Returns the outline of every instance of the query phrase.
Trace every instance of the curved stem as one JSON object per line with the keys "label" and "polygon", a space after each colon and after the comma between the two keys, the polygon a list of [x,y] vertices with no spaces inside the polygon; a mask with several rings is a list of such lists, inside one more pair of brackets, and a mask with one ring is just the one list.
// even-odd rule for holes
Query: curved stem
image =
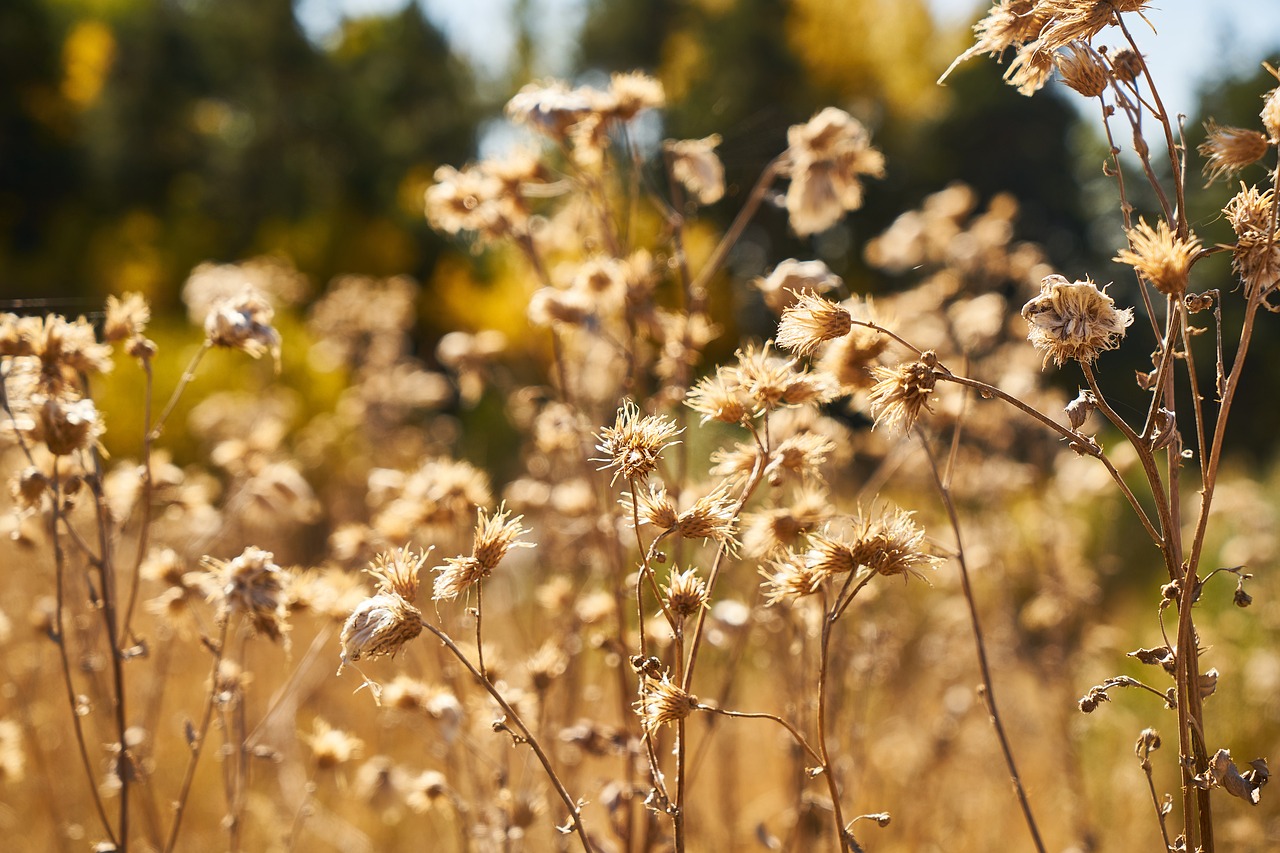
{"label": "curved stem", "polygon": [[746,712],[729,710],[703,704],[695,705],[696,710],[706,711],[728,717],[746,719],[760,719],[773,721],[785,728],[795,741],[809,756],[817,764],[822,765],[822,756],[814,749],[794,726],[782,718],[773,714],[761,712]]}
{"label": "curved stem", "polygon": [[703,266],[689,288],[691,294],[696,295],[704,291],[706,286],[725,261],[731,248],[737,243],[749,222],[763,201],[769,188],[780,173],[787,157],[783,154],[768,163],[762,172],[746,201],[708,260]]}
{"label": "curved stem", "polygon": [[148,437],[152,442],[161,435],[165,423],[173,411],[187,386],[195,377],[197,368],[205,355],[212,347],[207,338],[187,367],[157,420],[150,428]]}

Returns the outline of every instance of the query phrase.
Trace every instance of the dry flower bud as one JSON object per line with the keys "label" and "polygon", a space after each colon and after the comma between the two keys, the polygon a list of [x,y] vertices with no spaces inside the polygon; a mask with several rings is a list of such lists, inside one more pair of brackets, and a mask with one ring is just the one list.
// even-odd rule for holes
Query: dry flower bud
{"label": "dry flower bud", "polygon": [[1144,66],[1144,61],[1142,56],[1134,51],[1126,48],[1115,53],[1112,57],[1112,67],[1115,78],[1124,83],[1132,83],[1141,76]]}
{"label": "dry flower bud", "polygon": [[659,680],[646,675],[642,684],[641,699],[634,705],[646,731],[652,732],[664,725],[674,723],[685,718],[698,707],[698,700],[669,679],[665,673]]}
{"label": "dry flower bud", "polygon": [[1198,684],[1198,690],[1202,700],[1207,698],[1214,694],[1216,690],[1219,678],[1219,672],[1215,667],[1199,675]]}
{"label": "dry flower bud", "polygon": [[851,329],[852,319],[848,310],[830,301],[808,293],[796,293],[794,303],[783,312],[775,341],[781,348],[791,350],[801,356],[811,355],[823,342],[846,335]]}
{"label": "dry flower bud", "polygon": [[331,770],[358,757],[363,750],[364,744],[361,739],[333,726],[319,716],[313,720],[313,730],[310,735],[304,734],[300,737],[311,749],[318,769],[322,771]]}
{"label": "dry flower bud", "polygon": [[827,230],[847,212],[862,207],[862,176],[883,177],[885,169],[884,155],[870,145],[870,134],[863,125],[843,110],[828,106],[805,124],[792,126],[788,132],[788,155],[791,181],[786,197],[786,204],[793,230],[801,237]]}
{"label": "dry flower bud", "polygon": [[1070,54],[1057,54],[1056,59],[1058,70],[1066,85],[1087,98],[1099,97],[1105,91],[1109,83],[1110,74],[1105,64],[1087,43],[1074,42],[1069,45]]}
{"label": "dry flower bud", "polygon": [[418,609],[394,592],[380,592],[360,603],[345,621],[340,635],[341,651],[339,675],[345,665],[362,659],[395,654],[404,644],[417,637],[422,632],[422,616]]}
{"label": "dry flower bud", "polygon": [[[1260,116],[1264,127],[1272,144],[1280,144],[1280,87],[1276,87],[1267,94]],[[1264,67],[1274,76],[1280,79],[1280,72],[1264,62]]]}
{"label": "dry flower bud", "polygon": [[682,572],[673,567],[668,584],[662,588],[667,609],[680,620],[694,615],[707,607],[708,597],[708,590],[705,582],[693,567]]}
{"label": "dry flower bud", "polygon": [[900,364],[895,368],[876,367],[872,369],[873,376],[878,380],[868,395],[876,427],[883,425],[887,430],[907,432],[913,427],[922,410],[929,410],[929,403],[936,381],[936,355],[931,352],[925,352],[919,361]]}
{"label": "dry flower bud", "polygon": [[238,556],[228,561],[205,556],[203,563],[204,573],[197,579],[209,599],[218,603],[220,619],[239,612],[247,618],[255,631],[265,634],[273,640],[281,640],[289,628],[287,621],[287,582],[290,576],[274,562],[274,554],[250,545]]}
{"label": "dry flower bud", "polygon": [[108,296],[106,302],[106,313],[103,329],[103,340],[114,342],[141,335],[150,319],[150,309],[145,297],[137,293],[127,293],[122,297]]}
{"label": "dry flower bud", "polygon": [[604,455],[591,460],[605,463],[599,469],[615,468],[613,479],[642,480],[656,469],[663,450],[672,445],[681,431],[672,419],[659,415],[641,415],[637,405],[629,399],[619,408],[614,426],[603,428],[599,434],[597,448]]}
{"label": "dry flower bud", "polygon": [[1096,401],[1091,391],[1081,389],[1076,398],[1071,401],[1065,408],[1071,428],[1075,430],[1079,430],[1096,407]]}
{"label": "dry flower bud", "polygon": [[211,307],[204,323],[207,341],[211,346],[239,349],[256,359],[269,352],[279,371],[281,343],[280,335],[271,324],[274,312],[267,300],[253,287],[247,285],[237,296],[220,300]]}
{"label": "dry flower bud", "polygon": [[1162,742],[1159,734],[1156,730],[1149,728],[1145,728],[1140,734],[1135,745],[1135,754],[1144,759],[1152,752],[1160,749]]}
{"label": "dry flower bud", "polygon": [[680,535],[687,539],[712,539],[724,543],[732,543],[732,534],[736,519],[737,501],[731,497],[727,486],[723,486],[701,497],[688,509],[680,513],[677,519],[676,527]]}
{"label": "dry flower bud", "polygon": [[685,405],[702,415],[702,425],[712,420],[727,423],[740,424],[749,417],[751,413],[734,373],[721,366],[713,375],[702,378],[685,396]]}

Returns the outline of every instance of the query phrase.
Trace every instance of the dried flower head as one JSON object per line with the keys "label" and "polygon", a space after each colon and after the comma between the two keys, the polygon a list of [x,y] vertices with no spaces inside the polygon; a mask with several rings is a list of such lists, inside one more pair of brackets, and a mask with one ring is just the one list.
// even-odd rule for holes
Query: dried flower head
{"label": "dried flower head", "polygon": [[1137,52],[1126,48],[1115,53],[1111,60],[1113,73],[1117,80],[1126,83],[1132,83],[1140,77],[1145,66],[1144,58]]}
{"label": "dried flower head", "polygon": [[800,293],[820,294],[838,290],[843,284],[842,279],[833,273],[825,263],[820,260],[802,261],[787,259],[778,264],[767,277],[755,279],[754,285],[760,290],[767,305],[774,313],[780,315],[795,302]]}
{"label": "dried flower head", "polygon": [[760,559],[774,557],[781,551],[794,545],[799,536],[810,531],[831,516],[832,510],[829,497],[826,493],[813,488],[803,488],[790,500],[780,506],[748,514],[743,519],[741,538],[744,552],[750,556]]}
{"label": "dried flower head", "polygon": [[1233,268],[1249,287],[1263,289],[1271,287],[1280,277],[1280,237],[1272,233],[1272,210],[1274,203],[1274,189],[1259,192],[1257,187],[1245,187],[1224,206],[1223,212],[1235,232],[1237,240],[1233,253]]}
{"label": "dried flower head", "polygon": [[1185,239],[1177,237],[1165,220],[1159,220],[1154,230],[1140,218],[1139,224],[1127,232],[1130,248],[1121,250],[1114,260],[1133,266],[1137,272],[1163,294],[1180,297],[1186,291],[1189,269],[1200,248],[1200,241],[1192,235]]}
{"label": "dried flower head", "polygon": [[241,613],[255,630],[278,642],[288,630],[287,615],[287,583],[289,575],[273,562],[274,554],[250,545],[238,556],[228,561],[207,557],[203,561],[204,574],[198,580],[208,599],[218,604],[220,620]]}
{"label": "dried flower head", "polygon": [[792,351],[801,356],[810,356],[823,342],[845,336],[851,329],[852,319],[848,310],[824,298],[808,293],[796,293],[794,303],[783,312],[778,328],[776,340],[778,346]]}
{"label": "dried flower head", "polygon": [[673,566],[670,574],[669,583],[662,587],[663,597],[668,610],[679,619],[684,619],[694,615],[708,606],[708,591],[706,583],[699,575],[695,568],[690,568],[682,572]]}
{"label": "dried flower head", "polygon": [[829,377],[797,368],[795,359],[785,359],[775,354],[770,341],[760,348],[750,344],[737,352],[737,364],[731,368],[743,393],[755,404],[754,412],[758,414],[782,407],[826,403],[838,396],[839,390]]}
{"label": "dried flower head", "polygon": [[345,621],[340,635],[341,651],[339,674],[344,666],[366,658],[393,655],[406,643],[417,637],[422,632],[422,614],[416,607],[395,592],[379,592],[360,603]]}
{"label": "dried flower head", "polygon": [[724,168],[714,150],[721,144],[721,138],[717,133],[702,139],[692,140],[669,140],[664,145],[670,157],[671,174],[690,194],[702,206],[713,204],[723,198],[725,186]]}
{"label": "dried flower head", "polygon": [[212,346],[241,350],[256,359],[269,352],[279,370],[281,345],[280,335],[272,325],[274,312],[271,306],[256,288],[246,285],[237,295],[217,302],[211,306],[204,323],[207,342]]}
{"label": "dried flower head", "polygon": [[554,328],[560,330],[577,328],[586,324],[595,314],[596,306],[588,295],[579,290],[565,290],[550,286],[540,288],[531,295],[527,310],[529,320],[534,326]]}
{"label": "dried flower head", "polygon": [[703,378],[685,395],[685,405],[702,416],[701,424],[705,424],[709,421],[738,424],[747,419],[751,413],[747,400],[737,381],[737,376],[735,372],[722,366],[718,368],[715,374]]}
{"label": "dried flower head", "polygon": [[419,571],[425,563],[432,548],[415,552],[407,545],[398,550],[378,554],[367,571],[378,581],[377,591],[396,594],[410,603],[414,603],[420,584]]}
{"label": "dried flower head", "polygon": [[1050,275],[1043,279],[1040,294],[1024,305],[1020,314],[1029,324],[1028,338],[1036,349],[1043,351],[1045,365],[1051,358],[1058,366],[1071,359],[1087,364],[1093,362],[1101,352],[1117,348],[1126,328],[1133,322],[1133,309],[1117,309],[1113,300],[1088,279],[1071,283],[1061,275]]}
{"label": "dried flower head", "polygon": [[597,449],[604,455],[591,460],[604,463],[599,470],[614,468],[613,482],[620,476],[627,480],[642,480],[656,469],[663,450],[676,443],[675,439],[681,431],[672,419],[661,415],[642,415],[637,405],[629,399],[619,408],[614,426],[603,428],[597,436]]}
{"label": "dried flower head", "polygon": [[792,126],[788,132],[788,156],[791,183],[786,196],[786,205],[793,230],[801,237],[829,229],[847,212],[862,206],[862,176],[883,177],[885,169],[884,155],[870,145],[870,134],[863,125],[843,110],[828,106],[806,123]]}
{"label": "dried flower head", "polygon": [[1006,82],[1015,87],[1021,95],[1030,96],[1045,86],[1049,80],[1056,65],[1057,52],[1047,46],[1043,40],[1038,39],[1020,47],[1004,75]]}
{"label": "dried flower head", "polygon": [[106,313],[103,328],[103,336],[106,341],[119,341],[141,335],[150,319],[150,308],[144,296],[138,293],[127,293],[122,297],[108,296],[106,302]]}
{"label": "dried flower head", "polygon": [[552,81],[548,83],[531,83],[522,88],[506,105],[506,113],[514,123],[524,125],[553,139],[564,141],[571,127],[604,105],[605,98],[599,91],[584,87],[572,90],[562,81]]}
{"label": "dried flower head", "polygon": [[925,531],[915,523],[913,513],[899,509],[887,509],[877,517],[861,516],[854,522],[859,531],[857,555],[860,562],[874,572],[884,576],[912,575],[921,578],[923,569],[932,568],[942,562],[941,558],[928,554],[924,549]]}
{"label": "dried flower head", "polygon": [[770,455],[770,460],[763,473],[775,484],[781,480],[783,474],[787,474],[803,479],[823,479],[822,468],[826,462],[829,454],[836,450],[836,444],[831,438],[821,433],[806,430],[796,433],[779,442]]}
{"label": "dried flower head", "polygon": [[363,740],[343,730],[336,728],[320,717],[316,717],[313,721],[312,734],[301,734],[301,739],[310,747],[318,769],[322,771],[329,771],[360,756],[364,747]]}
{"label": "dried flower head", "polygon": [[767,606],[772,606],[782,602],[793,602],[818,592],[830,574],[811,564],[805,555],[795,554],[788,554],[783,558],[773,561],[769,570],[760,570],[765,582],[761,585],[765,593]]}
{"label": "dried flower head", "polygon": [[919,361],[903,363],[894,368],[876,367],[872,369],[872,375],[877,381],[868,394],[876,427],[883,425],[887,430],[909,432],[914,425],[922,410],[929,410],[929,404],[936,382],[936,356],[931,352],[925,352]]}
{"label": "dried flower head", "polygon": [[629,519],[638,517],[641,524],[650,524],[661,531],[671,530],[676,526],[679,514],[675,504],[668,495],[664,487],[654,484],[638,488],[636,495],[632,496],[628,491],[623,493],[622,504]]}
{"label": "dried flower head", "polygon": [[[1264,106],[1260,114],[1263,126],[1267,133],[1269,141],[1273,144],[1280,144],[1280,86],[1268,92],[1264,101]],[[1280,81],[1280,72],[1265,62],[1263,67]]]}
{"label": "dried flower head", "polygon": [[732,497],[728,486],[722,486],[696,500],[693,505],[678,515],[676,526],[679,535],[687,539],[712,539],[722,543],[732,543],[732,535],[736,520],[737,500]]}
{"label": "dried flower head", "polygon": [[444,565],[438,566],[433,569],[440,573],[435,579],[433,586],[433,600],[454,599],[490,575],[512,547],[534,547],[534,543],[517,541],[518,537],[531,531],[522,527],[521,522],[524,516],[513,516],[501,506],[490,516],[482,509],[478,509],[471,556],[447,557]]}
{"label": "dried flower head", "polygon": [[1229,126],[1223,127],[1210,120],[1205,123],[1206,139],[1196,150],[1205,158],[1204,171],[1208,185],[1220,177],[1229,177],[1261,159],[1267,152],[1269,145],[1268,138],[1258,131]]}
{"label": "dried flower head", "polygon": [[674,723],[685,718],[698,707],[698,700],[671,681],[669,675],[663,674],[660,680],[647,676],[642,680],[641,696],[635,707],[646,731],[652,732],[664,725]]}
{"label": "dried flower head", "polygon": [[664,89],[660,81],[640,71],[624,72],[616,72],[612,74],[608,93],[611,103],[607,111],[609,116],[621,121],[629,121],[644,109],[658,109],[665,106],[666,101]]}
{"label": "dried flower head", "polygon": [[63,388],[63,394],[38,395],[30,401],[38,405],[37,415],[33,425],[32,439],[43,442],[50,452],[57,456],[69,455],[81,450],[86,450],[93,446],[105,429],[93,400],[89,398],[63,399],[72,393],[70,388]]}
{"label": "dried flower head", "polygon": [[1088,44],[1081,42],[1074,42],[1069,45],[1070,54],[1056,53],[1057,68],[1065,84],[1087,98],[1099,97],[1105,91],[1109,83],[1110,73],[1105,63]]}

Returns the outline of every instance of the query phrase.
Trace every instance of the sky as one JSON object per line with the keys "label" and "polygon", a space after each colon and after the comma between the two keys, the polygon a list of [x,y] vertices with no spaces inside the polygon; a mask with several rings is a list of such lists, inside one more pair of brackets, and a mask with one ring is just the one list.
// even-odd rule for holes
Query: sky
{"label": "sky", "polygon": [[[1220,77],[1223,65],[1233,74],[1252,74],[1263,51],[1272,50],[1272,65],[1280,65],[1280,3],[1275,0],[1155,0],[1147,14],[1158,35],[1140,25],[1132,30],[1144,51],[1167,106],[1175,112],[1193,113],[1197,85],[1208,76]],[[456,50],[493,79],[499,77],[514,49],[514,32],[504,24],[518,0],[297,0],[297,18],[314,38],[321,39],[333,32],[344,16],[354,17],[400,10],[409,2],[420,2],[431,20],[445,32]],[[532,11],[531,18],[543,30],[536,34],[548,75],[569,72],[575,33],[585,14],[585,0],[527,0]],[[968,23],[991,5],[981,0],[927,0],[940,22]]]}

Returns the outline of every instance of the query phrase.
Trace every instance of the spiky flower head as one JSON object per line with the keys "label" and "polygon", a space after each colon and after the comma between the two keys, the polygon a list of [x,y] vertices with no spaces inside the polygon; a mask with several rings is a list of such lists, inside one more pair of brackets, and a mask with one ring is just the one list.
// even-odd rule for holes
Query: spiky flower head
{"label": "spiky flower head", "polygon": [[770,570],[761,569],[761,575],[766,579],[762,585],[766,598],[766,606],[772,606],[782,602],[793,602],[818,592],[831,575],[809,562],[805,555],[789,553],[782,558],[772,561]]}
{"label": "spiky flower head", "polygon": [[776,340],[779,347],[790,350],[801,356],[810,356],[823,342],[844,336],[851,330],[852,318],[848,310],[833,302],[810,293],[796,293],[794,303],[783,312],[778,328]]}
{"label": "spiky flower head", "polygon": [[508,552],[514,547],[534,547],[534,543],[518,541],[520,536],[531,531],[521,526],[523,516],[513,516],[502,506],[490,516],[482,508],[477,510],[478,517],[473,539],[472,555],[447,558],[445,564],[434,569],[440,573],[435,579],[433,587],[433,600],[454,599],[491,574]]}
{"label": "spiky flower head", "polygon": [[638,518],[641,524],[650,524],[662,531],[670,530],[677,525],[679,513],[675,504],[668,495],[664,487],[654,484],[640,486],[634,496],[629,493],[623,492],[622,503],[629,518]]}
{"label": "spiky flower head", "polygon": [[662,587],[663,596],[668,610],[679,619],[684,619],[694,615],[707,607],[708,599],[708,591],[706,583],[699,575],[695,568],[689,568],[682,572],[673,566],[668,584]]}
{"label": "spiky flower head", "polygon": [[1114,260],[1134,267],[1137,272],[1163,294],[1179,297],[1186,291],[1189,269],[1200,248],[1200,241],[1192,235],[1185,239],[1178,238],[1165,220],[1159,220],[1155,229],[1140,218],[1139,224],[1127,232],[1130,248],[1121,250]]}
{"label": "spiky flower head", "polygon": [[287,615],[287,583],[289,575],[274,562],[274,554],[250,545],[238,556],[230,560],[221,560],[206,556],[203,561],[204,571],[198,582],[209,600],[218,603],[219,619],[225,619],[234,614],[243,614],[254,630],[276,641],[280,641],[288,630]]}
{"label": "spiky flower head", "polygon": [[281,339],[278,332],[272,325],[274,312],[270,304],[256,288],[247,285],[236,295],[220,300],[211,306],[204,323],[207,343],[212,346],[241,350],[256,359],[265,354],[270,354],[275,362],[278,371],[280,364]]}
{"label": "spiky flower head", "polygon": [[1269,145],[1267,137],[1258,131],[1229,126],[1224,127],[1209,119],[1205,124],[1206,140],[1196,149],[1205,158],[1204,171],[1208,185],[1220,177],[1229,177],[1261,159],[1267,152]]}
{"label": "spiky flower head", "polygon": [[676,526],[679,534],[685,539],[712,539],[718,542],[731,542],[736,519],[737,501],[731,497],[728,486],[722,486],[696,500],[692,506],[678,515]]}
{"label": "spiky flower head", "polygon": [[313,719],[313,729],[311,734],[304,734],[300,737],[311,749],[318,769],[322,771],[331,770],[360,756],[365,744],[361,739],[343,730],[336,728],[320,717]]}
{"label": "spiky flower head", "polygon": [[1069,46],[1070,54],[1058,53],[1055,58],[1058,70],[1067,86],[1087,98],[1097,97],[1106,91],[1110,77],[1109,69],[1092,48],[1083,42],[1073,42]]}
{"label": "spiky flower head", "polygon": [[1092,363],[1101,352],[1117,348],[1127,328],[1133,321],[1133,309],[1117,309],[1113,300],[1088,279],[1072,282],[1060,275],[1049,275],[1042,280],[1041,293],[1024,305],[1020,314],[1029,324],[1028,338],[1036,349],[1043,351],[1045,365],[1051,359],[1059,366],[1069,359],[1086,364]]}
{"label": "spiky flower head", "polygon": [[603,428],[598,435],[597,449],[604,455],[592,460],[604,463],[600,470],[614,468],[613,482],[621,477],[627,480],[642,480],[656,469],[663,450],[673,444],[681,431],[672,419],[661,415],[641,415],[637,405],[629,399],[619,408],[614,426]]}
{"label": "spiky flower head", "polygon": [[645,731],[652,732],[664,725],[674,723],[685,718],[698,707],[698,700],[672,681],[665,672],[659,680],[648,676],[643,678],[641,688],[641,696],[635,707]]}
{"label": "spiky flower head", "polygon": [[929,404],[936,382],[936,356],[931,352],[926,352],[916,362],[905,362],[893,368],[881,367],[872,368],[872,374],[876,381],[868,394],[876,427],[883,426],[890,431],[908,432],[914,425],[922,410],[929,410]]}
{"label": "spiky flower head", "polygon": [[341,653],[340,674],[344,666],[364,658],[374,658],[396,654],[403,645],[417,637],[422,632],[422,614],[415,606],[394,591],[382,591],[361,602],[345,621],[340,635]]}
{"label": "spiky flower head", "polygon": [[[1268,92],[1265,97],[1264,106],[1260,114],[1261,119],[1269,140],[1273,144],[1280,144],[1280,86]],[[1264,63],[1265,69],[1280,81],[1280,72],[1269,64]]]}
{"label": "spiky flower head", "polygon": [[943,560],[924,551],[925,531],[915,523],[913,513],[899,509],[887,509],[878,516],[859,516],[855,522],[855,528],[860,530],[858,538],[857,555],[860,562],[874,572],[884,576],[911,575],[921,577],[923,570],[937,566]]}
{"label": "spiky flower head", "polygon": [[407,545],[398,550],[377,554],[373,563],[366,571],[378,581],[378,591],[396,594],[411,603],[415,601],[420,584],[419,571],[425,563],[432,548],[415,552]]}
{"label": "spiky flower head", "polygon": [[712,375],[704,377],[685,395],[685,405],[702,416],[702,425],[712,420],[727,423],[740,424],[750,416],[751,412],[746,398],[740,386],[735,372],[722,366]]}

